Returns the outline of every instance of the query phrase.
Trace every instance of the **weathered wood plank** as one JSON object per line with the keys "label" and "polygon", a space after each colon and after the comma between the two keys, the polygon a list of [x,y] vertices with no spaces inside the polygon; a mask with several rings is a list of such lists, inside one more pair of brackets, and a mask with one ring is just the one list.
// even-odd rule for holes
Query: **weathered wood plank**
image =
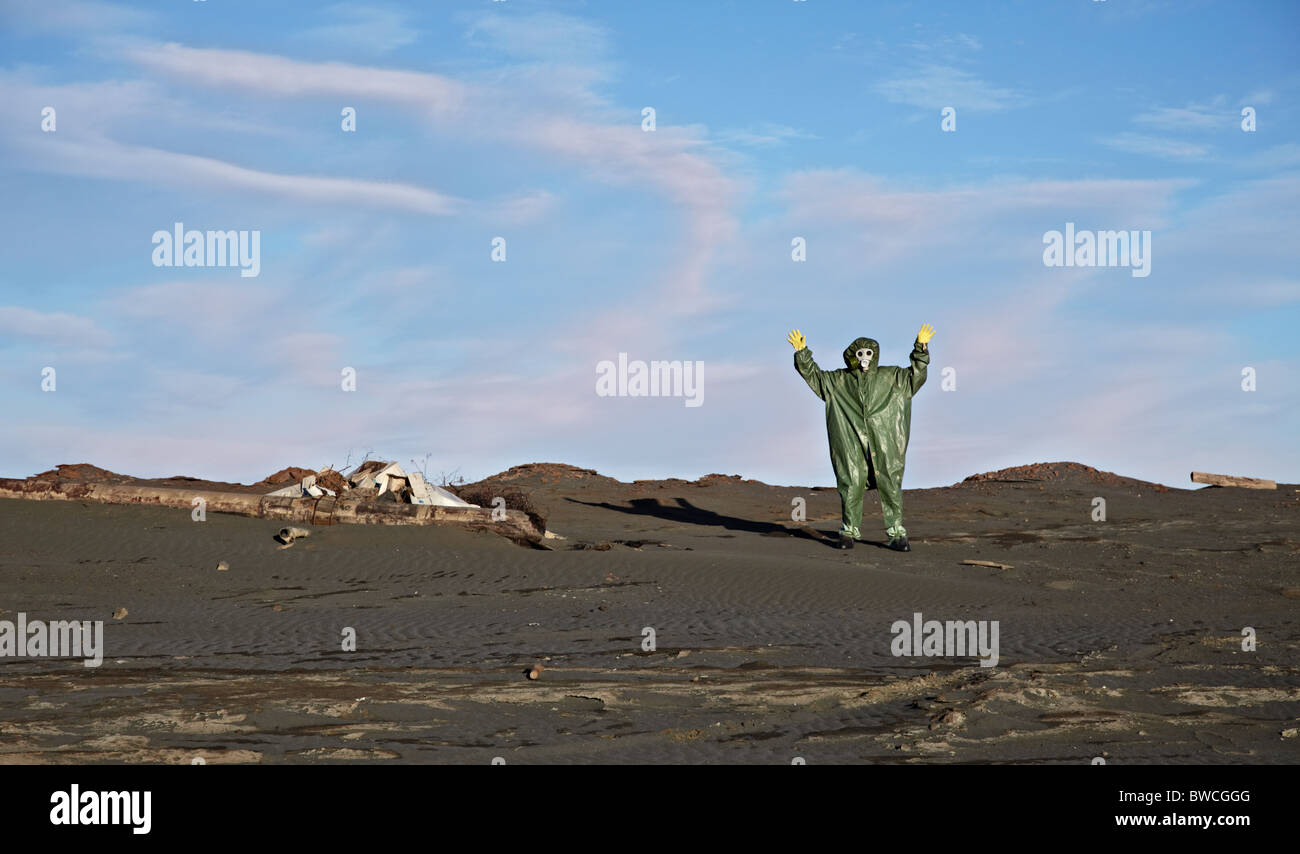
{"label": "weathered wood plank", "polygon": [[998,562],[983,560],[968,559],[960,561],[963,565],[967,565],[989,567],[1004,570],[1014,568],[1013,565]]}
{"label": "weathered wood plank", "polygon": [[1191,472],[1191,478],[1192,482],[1221,486],[1227,486],[1257,489],[1277,489],[1276,481],[1245,477],[1214,474],[1199,472]]}

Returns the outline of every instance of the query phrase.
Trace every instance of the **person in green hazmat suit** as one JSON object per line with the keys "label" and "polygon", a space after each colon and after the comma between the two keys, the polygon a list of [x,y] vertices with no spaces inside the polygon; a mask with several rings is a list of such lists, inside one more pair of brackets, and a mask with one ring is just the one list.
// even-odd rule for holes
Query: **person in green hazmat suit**
{"label": "person in green hazmat suit", "polygon": [[911,367],[879,366],[879,344],[873,339],[862,337],[852,342],[842,353],[847,368],[830,371],[819,369],[800,330],[792,331],[787,339],[794,348],[794,367],[824,403],[831,459],[842,504],[842,525],[838,547],[848,549],[859,538],[865,489],[879,489],[889,548],[900,551],[911,551],[902,519],[901,492],[910,427],[911,399],[925,382],[930,358],[927,346],[935,331],[928,323],[919,332],[910,356]]}

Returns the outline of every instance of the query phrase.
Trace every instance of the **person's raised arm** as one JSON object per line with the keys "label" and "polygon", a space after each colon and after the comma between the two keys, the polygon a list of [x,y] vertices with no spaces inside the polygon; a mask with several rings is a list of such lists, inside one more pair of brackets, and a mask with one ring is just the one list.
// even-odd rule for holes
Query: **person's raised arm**
{"label": "person's raised arm", "polygon": [[825,372],[818,367],[806,345],[806,341],[802,333],[796,329],[788,335],[787,340],[795,350],[794,357],[794,366],[799,373],[818,397],[826,400]]}
{"label": "person's raised arm", "polygon": [[910,358],[911,364],[908,374],[911,394],[915,394],[925,382],[927,377],[927,369],[930,359],[928,351],[928,344],[936,332],[930,324],[923,324],[917,336]]}

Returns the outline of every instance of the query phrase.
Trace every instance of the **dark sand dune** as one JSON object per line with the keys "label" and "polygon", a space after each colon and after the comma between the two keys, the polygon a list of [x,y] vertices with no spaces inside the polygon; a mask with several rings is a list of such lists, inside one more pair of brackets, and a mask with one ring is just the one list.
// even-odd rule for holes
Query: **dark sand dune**
{"label": "dark sand dune", "polygon": [[[941,489],[907,491],[905,506],[915,552],[901,555],[866,543],[844,553],[827,545],[839,526],[835,490],[776,487],[732,477],[623,483],[564,465],[521,466],[473,486],[526,491],[560,539],[552,551],[526,550],[494,535],[441,528],[343,526],[319,528],[291,549],[277,549],[277,522],[213,514],[199,524],[182,510],[51,501],[0,500],[0,619],[103,619],[106,655],[99,669],[65,659],[0,658],[0,762],[273,762],[341,761],[511,763],[580,762],[1050,762],[1294,763],[1300,760],[1300,493],[1297,488],[1177,490],[1063,463],[1004,470]],[[894,656],[890,625],[919,611],[928,619],[999,621],[999,662],[983,668],[974,657]],[[883,543],[876,498],[869,493],[863,536]],[[1091,520],[1093,498],[1107,500],[1107,522]],[[1257,650],[1242,651],[1242,628],[1257,631]],[[356,630],[357,651],[340,649],[345,626]],[[794,498],[806,499],[806,522],[790,519]],[[962,565],[964,558],[1011,564],[1007,569]],[[642,649],[643,628],[655,629],[657,648]],[[538,662],[547,668],[536,682],[522,674]]]}

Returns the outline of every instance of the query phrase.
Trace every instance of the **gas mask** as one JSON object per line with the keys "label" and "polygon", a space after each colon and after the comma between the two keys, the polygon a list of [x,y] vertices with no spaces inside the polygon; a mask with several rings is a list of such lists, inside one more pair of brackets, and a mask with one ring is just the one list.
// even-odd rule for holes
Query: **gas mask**
{"label": "gas mask", "polygon": [[863,348],[855,351],[855,357],[859,365],[860,370],[864,372],[869,370],[874,353],[871,348]]}

